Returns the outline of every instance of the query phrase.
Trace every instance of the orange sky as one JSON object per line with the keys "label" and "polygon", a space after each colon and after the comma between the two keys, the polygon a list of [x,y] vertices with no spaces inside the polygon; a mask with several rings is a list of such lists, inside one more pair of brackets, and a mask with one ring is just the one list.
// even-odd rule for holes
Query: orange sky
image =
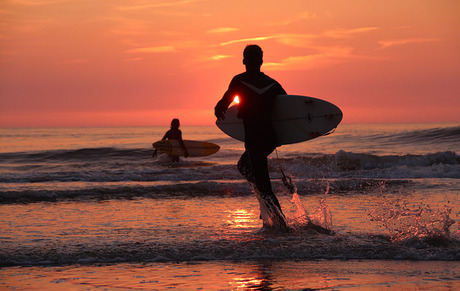
{"label": "orange sky", "polygon": [[200,0],[1,0],[0,5],[0,127],[31,126],[111,126],[168,125],[173,116],[180,118],[182,125],[214,124],[213,108],[226,89],[232,76],[243,71],[242,52],[246,44],[258,43],[265,52],[263,71],[279,81],[289,94],[307,95],[325,99],[339,106],[344,111],[344,123],[394,122],[460,122],[460,0],[348,0],[326,0],[318,1],[296,0],[234,0],[230,1]]}

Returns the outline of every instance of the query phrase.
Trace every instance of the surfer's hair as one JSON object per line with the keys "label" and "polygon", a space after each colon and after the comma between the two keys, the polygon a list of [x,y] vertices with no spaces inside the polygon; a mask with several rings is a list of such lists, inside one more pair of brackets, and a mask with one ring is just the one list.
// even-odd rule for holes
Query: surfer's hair
{"label": "surfer's hair", "polygon": [[258,66],[262,65],[263,59],[263,52],[260,46],[253,44],[246,46],[243,52],[243,60],[244,64],[249,65],[258,65]]}
{"label": "surfer's hair", "polygon": [[176,129],[178,129],[180,125],[179,119],[175,118],[171,121],[171,128]]}

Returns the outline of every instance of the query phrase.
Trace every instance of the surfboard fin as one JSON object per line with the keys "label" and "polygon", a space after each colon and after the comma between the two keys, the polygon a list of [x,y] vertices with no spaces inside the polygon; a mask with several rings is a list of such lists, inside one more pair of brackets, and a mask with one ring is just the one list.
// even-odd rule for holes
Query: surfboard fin
{"label": "surfboard fin", "polygon": [[328,132],[322,135],[325,136],[329,135],[333,133],[334,133],[337,128],[336,126],[335,128],[334,128]]}

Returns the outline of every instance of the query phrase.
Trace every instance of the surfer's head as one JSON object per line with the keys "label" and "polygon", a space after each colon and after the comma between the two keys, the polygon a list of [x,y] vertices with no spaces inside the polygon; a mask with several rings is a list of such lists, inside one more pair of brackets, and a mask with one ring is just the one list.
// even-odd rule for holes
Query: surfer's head
{"label": "surfer's head", "polygon": [[247,45],[243,53],[243,64],[245,64],[247,68],[260,68],[263,62],[263,52],[259,45],[250,44],[252,45]]}
{"label": "surfer's head", "polygon": [[176,118],[172,120],[171,123],[171,129],[178,129],[180,125],[179,119]]}

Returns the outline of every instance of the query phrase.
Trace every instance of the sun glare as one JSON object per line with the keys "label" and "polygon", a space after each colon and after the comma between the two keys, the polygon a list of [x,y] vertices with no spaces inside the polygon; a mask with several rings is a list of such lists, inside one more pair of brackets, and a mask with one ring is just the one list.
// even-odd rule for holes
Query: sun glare
{"label": "sun glare", "polygon": [[239,97],[237,96],[236,95],[233,101],[238,104],[239,102]]}

